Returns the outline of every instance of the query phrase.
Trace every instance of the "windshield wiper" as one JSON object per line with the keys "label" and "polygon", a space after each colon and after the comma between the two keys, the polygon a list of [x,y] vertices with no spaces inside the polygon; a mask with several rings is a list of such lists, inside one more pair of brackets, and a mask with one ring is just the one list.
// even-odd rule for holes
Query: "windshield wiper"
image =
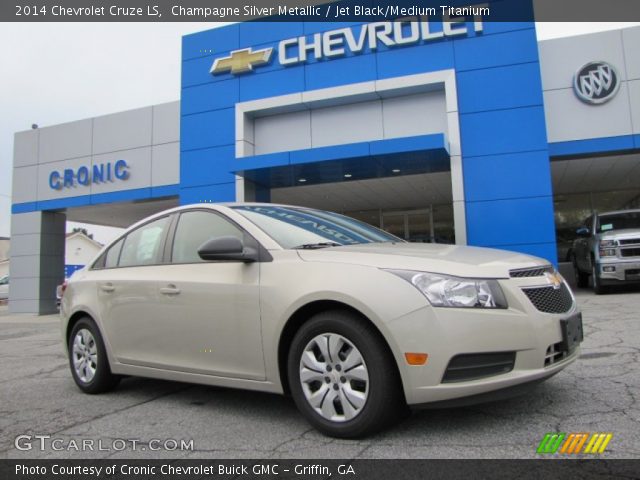
{"label": "windshield wiper", "polygon": [[320,242],[316,243],[313,243],[303,244],[292,248],[297,249],[317,249],[336,246],[341,246],[341,244],[334,242]]}

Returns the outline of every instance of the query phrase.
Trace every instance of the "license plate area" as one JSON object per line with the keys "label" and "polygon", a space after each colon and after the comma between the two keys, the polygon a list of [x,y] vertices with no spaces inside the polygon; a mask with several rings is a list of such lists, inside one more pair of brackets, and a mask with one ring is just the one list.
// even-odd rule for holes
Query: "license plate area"
{"label": "license plate area", "polygon": [[625,280],[630,281],[635,281],[640,280],[640,268],[633,268],[635,269],[630,269],[626,270],[625,275]]}
{"label": "license plate area", "polygon": [[562,335],[562,350],[569,353],[573,352],[578,345],[582,342],[584,337],[583,332],[582,317],[582,313],[577,313],[568,318],[560,320],[560,323]]}

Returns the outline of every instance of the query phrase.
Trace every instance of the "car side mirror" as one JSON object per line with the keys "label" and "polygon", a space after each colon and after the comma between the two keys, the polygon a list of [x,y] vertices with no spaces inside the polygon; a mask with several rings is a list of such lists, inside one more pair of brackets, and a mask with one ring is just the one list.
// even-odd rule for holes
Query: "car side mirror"
{"label": "car side mirror", "polygon": [[580,237],[586,237],[590,236],[590,229],[587,227],[583,227],[585,226],[581,227],[576,230],[576,234]]}
{"label": "car side mirror", "polygon": [[201,259],[210,261],[217,260],[237,261],[248,262],[254,262],[258,260],[258,254],[257,250],[251,247],[245,247],[242,240],[234,236],[224,236],[220,237],[215,237],[207,241],[198,248],[198,254]]}

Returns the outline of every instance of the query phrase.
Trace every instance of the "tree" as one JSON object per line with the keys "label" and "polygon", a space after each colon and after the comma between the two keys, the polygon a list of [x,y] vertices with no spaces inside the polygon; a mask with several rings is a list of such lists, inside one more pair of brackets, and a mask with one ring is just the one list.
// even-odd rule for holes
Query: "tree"
{"label": "tree", "polygon": [[88,238],[93,239],[93,234],[89,234],[86,228],[76,227],[74,229],[73,227],[72,233],[76,233],[78,232],[83,234],[88,237]]}

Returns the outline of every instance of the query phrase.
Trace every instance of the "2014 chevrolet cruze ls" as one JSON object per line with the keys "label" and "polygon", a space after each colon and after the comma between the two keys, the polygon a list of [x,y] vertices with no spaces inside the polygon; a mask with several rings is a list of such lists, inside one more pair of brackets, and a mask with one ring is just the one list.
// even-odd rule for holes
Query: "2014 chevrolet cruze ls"
{"label": "2014 chevrolet cruze ls", "polygon": [[462,246],[406,243],[392,235],[345,216],[318,210],[269,204],[224,204],[180,207],[153,216],[133,226],[69,281],[61,303],[62,333],[75,383],[86,393],[98,393],[114,388],[122,374],[289,394],[308,421],[325,434],[343,437],[360,437],[390,424],[410,406],[476,402],[553,376],[577,358],[582,335],[582,320],[570,288],[546,260],[512,252]]}

